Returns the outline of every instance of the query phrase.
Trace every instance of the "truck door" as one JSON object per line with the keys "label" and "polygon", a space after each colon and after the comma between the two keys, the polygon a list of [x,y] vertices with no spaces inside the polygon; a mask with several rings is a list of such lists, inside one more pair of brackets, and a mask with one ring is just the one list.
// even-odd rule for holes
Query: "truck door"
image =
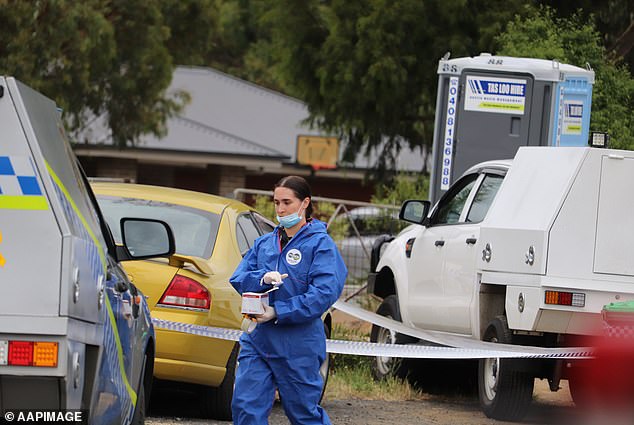
{"label": "truck door", "polygon": [[472,192],[475,196],[470,197],[457,225],[446,226],[442,278],[442,284],[445,303],[445,311],[442,324],[446,331],[467,334],[471,332],[471,307],[476,285],[475,276],[475,266],[478,253],[476,249],[476,243],[480,233],[480,223],[484,218],[503,180],[503,175],[490,173],[483,173],[478,179]]}
{"label": "truck door", "polygon": [[442,281],[445,258],[445,244],[459,237],[457,235],[460,219],[478,179],[478,174],[474,173],[464,177],[454,184],[450,189],[441,199],[432,213],[428,227],[421,227],[421,232],[415,239],[407,267],[410,280],[408,287],[409,291],[406,302],[409,314],[414,325],[425,329],[446,330],[445,322],[447,306]]}
{"label": "truck door", "polygon": [[463,72],[460,78],[460,92],[462,97],[459,103],[459,112],[457,122],[452,175],[458,177],[474,164],[491,159],[513,158],[520,146],[529,145],[529,120],[531,116],[531,110],[533,86],[533,79],[530,75],[506,74],[473,70]]}

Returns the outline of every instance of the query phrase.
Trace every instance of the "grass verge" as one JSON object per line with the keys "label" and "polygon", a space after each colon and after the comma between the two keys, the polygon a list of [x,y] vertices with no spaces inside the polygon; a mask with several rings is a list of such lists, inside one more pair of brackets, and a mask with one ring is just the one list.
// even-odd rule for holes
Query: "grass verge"
{"label": "grass verge", "polygon": [[[372,378],[371,368],[373,357],[338,354],[331,354],[330,373],[325,395],[325,400],[347,399],[383,400],[394,401],[424,399],[424,394],[413,387],[406,381],[395,378],[390,378],[384,381],[377,382]],[[369,334],[359,329],[347,327],[341,324],[335,323],[332,332],[331,338],[352,341],[369,341]]]}

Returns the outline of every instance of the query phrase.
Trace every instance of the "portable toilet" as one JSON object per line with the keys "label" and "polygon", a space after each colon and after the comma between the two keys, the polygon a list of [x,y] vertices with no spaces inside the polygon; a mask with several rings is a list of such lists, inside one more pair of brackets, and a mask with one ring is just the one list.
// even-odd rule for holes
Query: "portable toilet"
{"label": "portable toilet", "polygon": [[479,56],[449,59],[447,55],[439,61],[438,70],[439,74],[431,169],[430,198],[433,203],[449,188],[450,184],[472,165],[486,160],[513,158],[519,146],[586,146],[588,141],[594,71],[549,60],[498,56],[483,53]]}

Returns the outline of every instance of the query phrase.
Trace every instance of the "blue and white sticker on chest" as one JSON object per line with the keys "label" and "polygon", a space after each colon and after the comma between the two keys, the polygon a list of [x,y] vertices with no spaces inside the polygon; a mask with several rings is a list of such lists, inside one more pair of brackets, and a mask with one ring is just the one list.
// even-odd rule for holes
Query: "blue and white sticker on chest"
{"label": "blue and white sticker on chest", "polygon": [[290,249],[286,254],[285,259],[286,257],[286,262],[290,265],[296,265],[300,263],[302,259],[302,253],[297,249]]}

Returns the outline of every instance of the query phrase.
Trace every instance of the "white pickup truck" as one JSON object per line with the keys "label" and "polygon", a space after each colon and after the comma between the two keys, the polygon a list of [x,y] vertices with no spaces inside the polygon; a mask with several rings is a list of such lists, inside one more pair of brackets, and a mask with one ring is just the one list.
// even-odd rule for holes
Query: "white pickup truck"
{"label": "white pickup truck", "polygon": [[[399,218],[413,223],[388,244],[369,278],[369,292],[384,299],[377,312],[419,329],[439,331],[486,341],[544,347],[578,346],[584,343],[584,337],[602,333],[601,308],[612,301],[634,300],[634,152],[591,148],[524,147],[519,150],[514,160],[491,161],[475,165],[459,178],[432,209],[428,201],[405,201]],[[486,359],[479,362],[478,387],[481,406],[487,416],[498,419],[517,420],[522,418],[531,402],[535,378],[548,379],[551,390],[557,391],[561,379],[568,379],[575,402],[583,399],[584,387],[573,372],[577,365],[569,360],[520,360]],[[376,357],[374,372],[378,378],[394,373],[404,374],[403,364],[395,359]],[[371,338],[375,342],[398,343],[412,342],[410,338],[374,325]]]}

